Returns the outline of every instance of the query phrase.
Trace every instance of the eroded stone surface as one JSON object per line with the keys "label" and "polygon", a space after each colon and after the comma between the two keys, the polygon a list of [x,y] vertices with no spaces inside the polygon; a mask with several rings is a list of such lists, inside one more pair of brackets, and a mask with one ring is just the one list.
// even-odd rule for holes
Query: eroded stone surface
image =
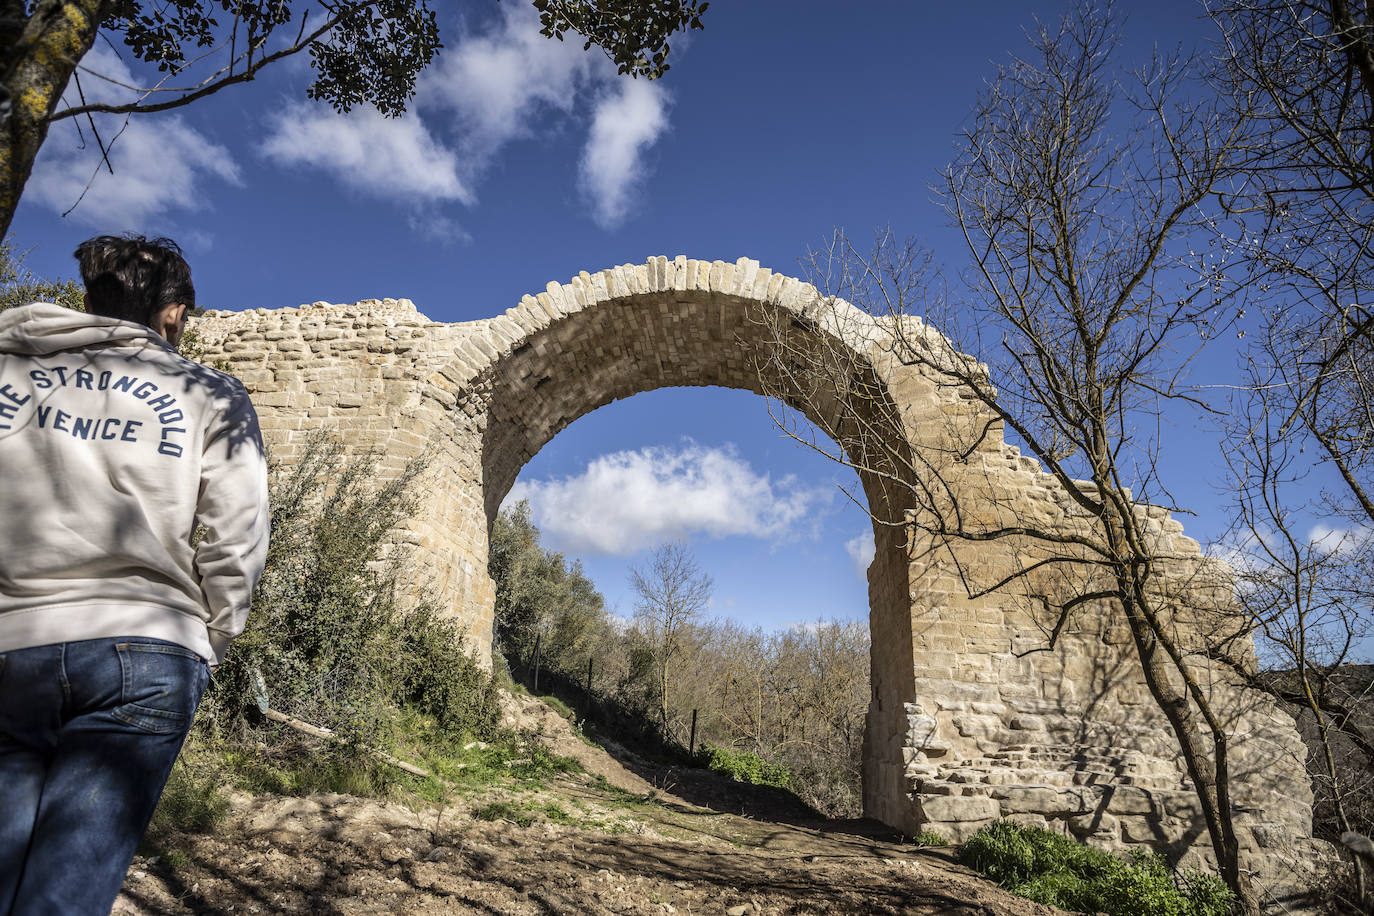
{"label": "eroded stone surface", "polygon": [[[851,348],[856,363],[871,367],[899,424],[887,432],[912,453],[939,454],[966,429],[986,422],[969,399],[886,357],[886,331],[852,307],[817,311],[815,289],[744,259],[732,264],[659,257],[554,283],[493,319],[452,324],[433,323],[404,298],[233,313],[211,312],[195,324],[204,358],[240,376],[253,394],[274,459],[296,461],[311,430],[331,429],[353,449],[376,449],[382,476],[398,473],[414,457],[428,456],[423,509],[397,540],[412,554],[412,594],[428,590],[461,622],[478,657],[489,658],[494,592],[486,571],[489,524],[522,467],[554,435],[583,414],[619,398],[665,386],[714,385],[760,391],[757,369],[779,315]],[[963,577],[951,558],[888,526],[878,526],[870,580],[873,693],[864,755],[867,813],[912,834],[929,827],[959,841],[997,817],[1056,829],[1104,846],[1147,844],[1178,857],[1207,856],[1198,808],[1168,727],[1141,680],[1128,632],[1106,607],[1085,606],[1053,651],[1045,651],[1045,622],[1012,593],[970,598],[969,568],[995,578],[1034,560],[1033,548],[1008,541],[959,547]],[[1293,850],[1310,834],[1311,794],[1303,769],[1304,750],[1291,720],[1267,698],[1239,688],[1225,671],[1199,662],[1198,670],[1232,725],[1237,808],[1247,849]],[[1048,529],[1070,531],[1084,523],[1061,483],[1001,439],[995,426],[968,461],[947,470],[972,515],[1006,513]],[[1139,513],[1162,556],[1163,584],[1184,605],[1226,615],[1230,587],[1164,509],[1142,506]],[[863,479],[872,512],[898,520],[910,508],[878,481]],[[908,333],[936,334],[916,319],[904,319]]]}

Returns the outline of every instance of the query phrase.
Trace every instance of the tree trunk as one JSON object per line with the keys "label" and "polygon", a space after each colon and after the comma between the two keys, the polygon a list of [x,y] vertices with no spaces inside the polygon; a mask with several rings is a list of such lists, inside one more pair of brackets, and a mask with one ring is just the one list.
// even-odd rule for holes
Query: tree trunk
{"label": "tree trunk", "polygon": [[665,740],[668,736],[668,662],[665,650],[665,656],[660,669],[661,730]]}
{"label": "tree trunk", "polygon": [[[106,5],[100,0],[40,0],[26,23],[16,47],[7,50],[4,65],[5,82],[11,97],[11,115],[2,129],[4,142],[0,144],[0,238],[6,237],[22,193],[48,129],[48,119],[55,109],[77,64],[94,43]],[[7,13],[22,14],[23,3],[18,0],[8,0],[4,5]]]}
{"label": "tree trunk", "polygon": [[[1107,498],[1100,523],[1113,557],[1117,557],[1116,585],[1148,690],[1172,727],[1199,800],[1221,876],[1235,894],[1244,916],[1260,916],[1258,899],[1248,875],[1241,869],[1239,845],[1231,815],[1228,750],[1228,737],[1183,665],[1179,647],[1163,630],[1166,624],[1152,608],[1149,585],[1154,557],[1139,549],[1143,541],[1132,517],[1121,511],[1113,498]],[[1169,679],[1175,673],[1185,682],[1180,690]],[[1211,748],[1206,747],[1201,725],[1211,734]],[[1098,473],[1098,481],[1111,480],[1110,474]],[[1110,489],[1099,483],[1099,492],[1108,493]],[[1198,714],[1193,711],[1192,700],[1198,704]]]}
{"label": "tree trunk", "polygon": [[1205,746],[1197,720],[1190,706],[1187,694],[1174,688],[1168,679],[1173,662],[1161,654],[1160,641],[1142,612],[1137,608],[1126,608],[1126,614],[1147,687],[1169,722],[1178,740],[1183,759],[1199,800],[1222,878],[1235,894],[1245,916],[1259,916],[1260,911],[1257,897],[1248,875],[1240,867],[1239,845],[1230,817],[1228,775],[1226,771],[1227,736],[1208,726],[1213,736],[1212,749]]}

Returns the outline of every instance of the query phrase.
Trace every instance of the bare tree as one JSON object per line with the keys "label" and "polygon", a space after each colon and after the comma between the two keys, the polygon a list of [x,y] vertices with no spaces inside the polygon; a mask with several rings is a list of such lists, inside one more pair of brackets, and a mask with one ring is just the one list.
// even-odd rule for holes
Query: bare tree
{"label": "bare tree", "polygon": [[668,729],[670,702],[670,675],[673,662],[682,649],[681,642],[685,628],[700,616],[709,604],[713,588],[712,580],[700,568],[690,547],[684,543],[672,542],[656,548],[646,568],[631,568],[630,581],[638,596],[634,617],[644,631],[647,640],[654,650],[660,702],[660,720],[666,735]]}
{"label": "bare tree", "polygon": [[[1195,402],[1179,379],[1197,349],[1224,324],[1225,276],[1219,263],[1189,253],[1189,233],[1207,226],[1204,206],[1235,167],[1239,125],[1200,105],[1175,105],[1175,91],[1193,76],[1189,60],[1157,56],[1132,82],[1119,78],[1112,65],[1120,34],[1112,12],[1082,4],[1055,26],[1038,25],[1029,33],[1031,53],[1003,67],[978,102],[943,184],[944,201],[971,254],[966,301],[942,310],[920,249],[880,233],[875,252],[862,252],[843,235],[810,262],[815,283],[831,295],[811,310],[818,328],[845,322],[845,298],[874,315],[890,361],[918,368],[951,398],[946,449],[913,454],[885,445],[879,428],[891,425],[868,370],[821,334],[800,335],[791,327],[775,328],[773,358],[759,370],[765,389],[790,402],[816,399],[811,411],[835,449],[794,426],[791,431],[870,476],[905,489],[914,508],[903,518],[878,518],[879,523],[909,525],[911,559],[946,557],[957,565],[970,598],[1002,593],[1038,610],[1049,649],[1086,610],[1124,624],[1148,690],[1171,727],[1198,799],[1220,872],[1248,915],[1258,913],[1258,899],[1241,861],[1232,800],[1232,737],[1227,719],[1200,673],[1206,646],[1199,624],[1213,625],[1229,597],[1230,583],[1216,566],[1172,554],[1150,526],[1172,503],[1156,462],[1163,405]],[[1004,431],[1052,474],[1068,498],[1070,517],[1054,524],[1011,499],[974,498],[982,453],[996,431]],[[1012,569],[991,573],[967,563],[969,544],[1014,544]],[[944,334],[931,332],[919,312],[933,315]],[[1183,574],[1195,577],[1190,588],[1171,587]],[[949,337],[985,362],[956,351]],[[1238,636],[1229,623],[1217,636]]]}
{"label": "bare tree", "polygon": [[[1374,825],[1374,732],[1374,679],[1353,665],[1361,641],[1374,634],[1374,608],[1369,604],[1374,541],[1358,532],[1315,526],[1310,467],[1299,437],[1282,432],[1283,419],[1274,402],[1287,406],[1286,386],[1271,384],[1278,370],[1270,358],[1251,368],[1258,376],[1236,406],[1227,452],[1235,498],[1235,528],[1231,538],[1239,573],[1238,594],[1269,655],[1270,671],[1241,671],[1241,675],[1301,710],[1299,720],[1311,749],[1309,767],[1316,787],[1316,834],[1334,842],[1353,830],[1369,833]],[[1345,901],[1342,887],[1332,887],[1333,899],[1353,912],[1368,912],[1370,904],[1366,867],[1352,851],[1354,887]]]}
{"label": "bare tree", "polygon": [[[1349,666],[1374,617],[1374,573],[1369,552],[1374,535],[1374,243],[1374,8],[1341,0],[1212,0],[1207,7],[1220,32],[1222,53],[1213,80],[1232,106],[1247,113],[1245,177],[1225,199],[1235,220],[1234,247],[1251,276],[1246,298],[1258,312],[1260,329],[1249,352],[1251,382],[1231,431],[1239,539],[1250,555],[1244,595],[1284,671],[1267,681],[1270,688],[1305,710],[1314,727],[1319,820],[1326,805],[1341,830],[1368,829],[1349,807],[1361,799],[1356,787],[1374,765],[1368,716],[1359,709],[1368,680]],[[1353,855],[1357,909],[1374,908],[1367,868]],[[1339,767],[1338,748],[1353,741],[1365,772]],[[1324,529],[1314,538],[1310,529],[1319,520]]]}
{"label": "bare tree", "polygon": [[784,769],[792,776],[789,788],[811,806],[833,817],[861,815],[861,768],[864,725],[869,702],[869,642],[867,625],[857,621],[823,621],[771,632],[717,619],[687,626],[684,641],[687,646],[675,668],[670,687],[680,707],[689,702],[701,711],[698,730],[699,745],[710,744],[745,751]]}
{"label": "bare tree", "polygon": [[1254,274],[1247,293],[1263,310],[1267,333],[1256,353],[1276,374],[1265,382],[1283,393],[1283,416],[1276,421],[1281,432],[1303,429],[1346,485],[1331,508],[1366,525],[1374,525],[1374,269],[1374,8],[1338,0],[1239,0],[1211,3],[1211,13],[1220,30],[1224,54],[1215,78],[1235,109],[1246,111],[1248,159],[1242,182],[1227,201],[1243,223],[1234,241]]}
{"label": "bare tree", "polygon": [[727,625],[730,638],[723,648],[726,662],[718,692],[720,708],[719,716],[721,737],[732,746],[746,745],[753,753],[762,754],[769,750],[769,725],[767,716],[773,704],[765,700],[770,684],[771,653],[767,637],[762,631]]}
{"label": "bare tree", "polygon": [[864,727],[869,701],[869,634],[865,622],[818,621],[814,625],[795,627],[774,635],[772,651],[775,678],[786,698],[784,739],[774,752],[797,777],[795,788],[804,800],[834,816],[858,816],[861,812],[861,768]]}

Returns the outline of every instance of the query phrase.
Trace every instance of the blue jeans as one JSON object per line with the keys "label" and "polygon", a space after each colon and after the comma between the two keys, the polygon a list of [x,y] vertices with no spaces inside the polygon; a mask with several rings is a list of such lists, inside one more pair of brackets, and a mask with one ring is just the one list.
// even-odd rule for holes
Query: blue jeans
{"label": "blue jeans", "polygon": [[184,740],[209,677],[207,665],[194,652],[173,643],[141,637],[122,637],[46,645],[0,654],[0,915],[33,916],[44,914],[107,916],[118,893],[126,872]]}

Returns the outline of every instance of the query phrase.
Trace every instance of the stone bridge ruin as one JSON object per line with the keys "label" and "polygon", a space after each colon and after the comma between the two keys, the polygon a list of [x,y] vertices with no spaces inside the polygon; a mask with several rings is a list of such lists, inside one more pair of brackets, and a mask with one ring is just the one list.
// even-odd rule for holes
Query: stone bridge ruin
{"label": "stone bridge ruin", "polygon": [[[494,590],[487,572],[488,531],[499,506],[526,462],[571,421],[617,399],[666,386],[723,386],[759,392],[758,362],[771,342],[759,318],[800,317],[818,296],[815,288],[744,259],[729,263],[658,257],[557,283],[491,319],[449,324],[430,321],[405,299],[207,314],[195,324],[206,363],[225,363],[251,390],[273,456],[288,463],[298,457],[311,430],[331,429],[352,448],[376,448],[386,475],[429,450],[423,509],[401,536],[412,552],[415,586],[429,589],[463,623],[480,658],[490,655]],[[997,817],[1044,825],[1108,846],[1146,844],[1180,858],[1190,852],[1207,858],[1205,828],[1167,723],[1151,702],[1126,631],[1103,613],[1063,637],[1055,651],[1020,654],[1046,637],[1017,603],[996,594],[974,599],[949,569],[925,559],[910,560],[903,528],[875,525],[876,556],[869,570],[872,692],[865,744],[865,813],[912,835],[927,827],[958,841]],[[1204,673],[1235,722],[1236,803],[1244,841],[1259,863],[1303,844],[1311,831],[1311,799],[1302,746],[1291,719],[1266,698],[1239,689],[1215,666]],[[898,422],[891,434],[913,453],[938,446],[949,413],[968,409],[957,392],[940,388],[918,370],[884,359],[876,328],[855,341],[855,358],[871,366]],[[1048,519],[1062,518],[1069,500],[1057,481],[993,432],[970,460],[982,492],[1042,507]],[[1152,535],[1184,567],[1201,563],[1198,546],[1165,511],[1142,506]],[[903,518],[901,500],[860,476],[875,516]],[[1016,561],[1009,544],[988,543],[967,559],[993,568]]]}

